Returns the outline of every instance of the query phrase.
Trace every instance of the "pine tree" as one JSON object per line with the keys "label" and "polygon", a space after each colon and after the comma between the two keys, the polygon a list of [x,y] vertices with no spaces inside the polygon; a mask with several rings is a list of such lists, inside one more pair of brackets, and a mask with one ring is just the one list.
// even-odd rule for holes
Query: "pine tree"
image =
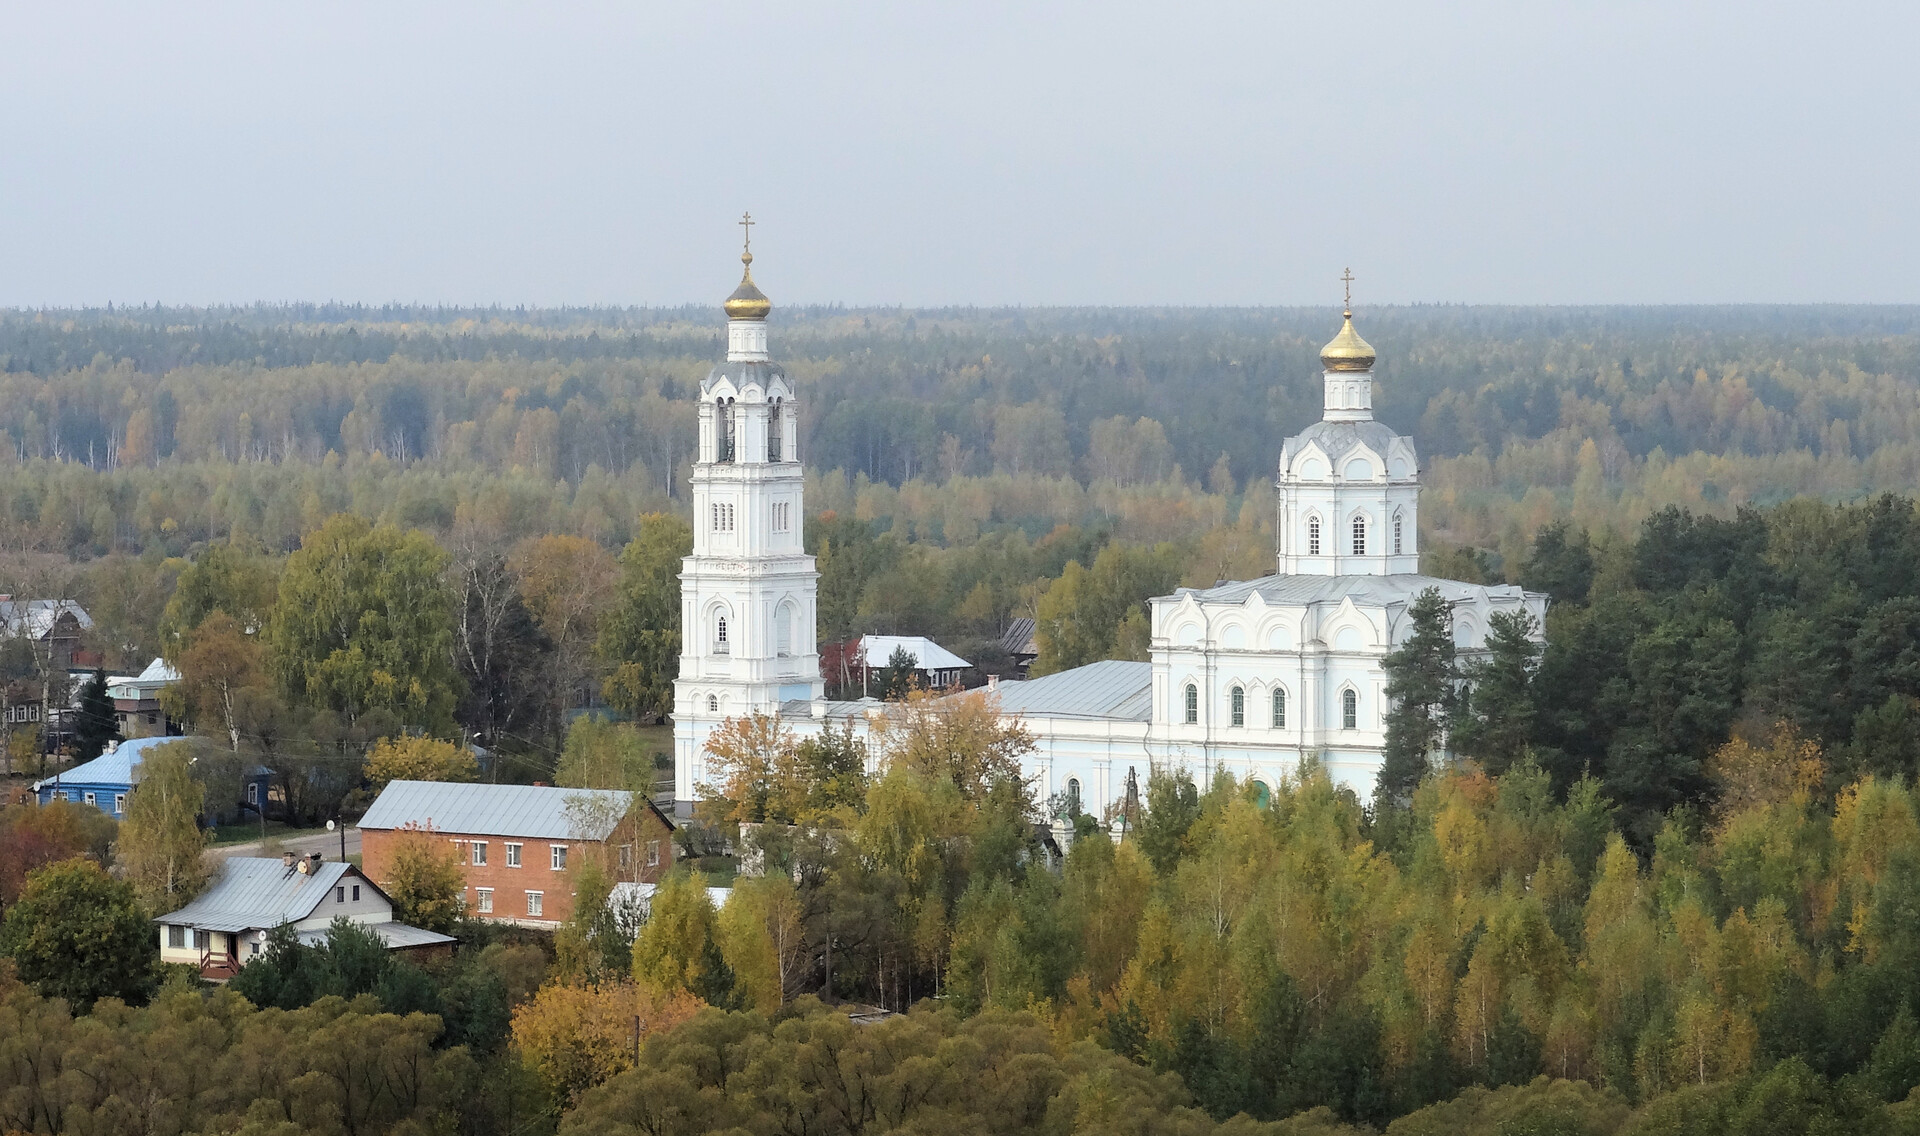
{"label": "pine tree", "polygon": [[1376,792],[1381,803],[1405,804],[1429,768],[1431,757],[1443,744],[1456,697],[1458,677],[1449,606],[1437,588],[1429,587],[1417,596],[1407,610],[1413,630],[1403,643],[1382,660],[1387,680],[1386,695],[1392,705],[1387,715],[1383,763]]}
{"label": "pine tree", "polygon": [[1533,638],[1536,626],[1529,612],[1495,612],[1489,619],[1486,656],[1463,667],[1471,694],[1461,700],[1458,726],[1451,740],[1456,751],[1479,760],[1490,775],[1501,775],[1524,756],[1532,733],[1535,716],[1531,685],[1540,650]]}

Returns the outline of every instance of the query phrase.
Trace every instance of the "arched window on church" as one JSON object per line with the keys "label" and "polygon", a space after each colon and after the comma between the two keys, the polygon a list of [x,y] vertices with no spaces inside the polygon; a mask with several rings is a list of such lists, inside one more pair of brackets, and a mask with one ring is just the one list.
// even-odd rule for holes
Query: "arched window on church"
{"label": "arched window on church", "polygon": [[736,446],[736,428],[734,399],[721,399],[716,404],[716,413],[719,417],[719,462],[730,463],[735,460]]}
{"label": "arched window on church", "polygon": [[716,654],[728,654],[730,650],[727,620],[725,616],[721,615],[716,618],[715,633],[715,643],[714,650]]}
{"label": "arched window on church", "polygon": [[792,653],[792,636],[794,608],[784,604],[776,614],[776,656],[786,657]]}
{"label": "arched window on church", "polygon": [[1081,811],[1081,782],[1076,778],[1069,778],[1066,788],[1066,798],[1063,811],[1069,820],[1077,818]]}
{"label": "arched window on church", "polygon": [[1198,692],[1196,684],[1188,683],[1185,688],[1184,721],[1188,724],[1196,724],[1198,720]]}
{"label": "arched window on church", "polygon": [[1356,729],[1358,717],[1357,708],[1357,692],[1351,689],[1343,690],[1341,697],[1342,713],[1342,728],[1348,730]]}
{"label": "arched window on church", "polygon": [[1392,550],[1394,555],[1401,555],[1403,551],[1403,515],[1396,513],[1392,523]]}
{"label": "arched window on church", "polygon": [[1320,519],[1314,516],[1307,521],[1307,556],[1320,556],[1321,534]]}
{"label": "arched window on church", "polygon": [[719,709],[719,701],[716,695],[710,694],[707,699],[707,708],[710,713],[717,713]]}
{"label": "arched window on church", "polygon": [[780,462],[784,460],[784,444],[782,420],[783,414],[782,400],[774,399],[769,410],[769,425],[767,447],[767,461],[772,462]]}
{"label": "arched window on church", "polygon": [[1284,688],[1274,687],[1271,698],[1271,727],[1277,729],[1286,728],[1286,694]]}
{"label": "arched window on church", "polygon": [[1232,726],[1242,728],[1245,724],[1245,693],[1243,688],[1236,685],[1230,690],[1230,721]]}
{"label": "arched window on church", "polygon": [[1352,522],[1352,554],[1356,556],[1366,556],[1367,546],[1366,519],[1357,515]]}

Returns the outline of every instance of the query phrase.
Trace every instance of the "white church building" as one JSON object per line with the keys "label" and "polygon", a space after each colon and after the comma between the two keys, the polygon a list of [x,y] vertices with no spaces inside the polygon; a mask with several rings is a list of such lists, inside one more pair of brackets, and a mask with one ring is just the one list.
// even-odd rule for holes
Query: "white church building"
{"label": "white church building", "polygon": [[[996,688],[1003,713],[1018,717],[1039,742],[1026,763],[1038,797],[1071,796],[1092,813],[1123,795],[1130,770],[1143,787],[1150,769],[1182,764],[1203,780],[1220,768],[1269,788],[1313,758],[1365,799],[1382,763],[1386,707],[1383,659],[1410,631],[1407,608],[1422,590],[1437,587],[1452,607],[1454,639],[1464,655],[1483,650],[1490,614],[1525,609],[1542,627],[1548,597],[1510,585],[1485,586],[1418,575],[1419,462],[1415,445],[1372,416],[1374,350],[1356,333],[1349,310],[1339,334],[1323,349],[1324,417],[1283,443],[1279,459],[1276,574],[1151,599],[1151,661],[1106,661]],[[862,733],[879,703],[826,701],[815,639],[817,571],[803,549],[799,406],[793,385],[769,356],[766,319],[772,305],[752,280],[748,250],[741,284],[727,301],[729,354],[700,387],[698,454],[693,473],[694,549],[682,568],[683,647],[674,710],[677,802],[687,810],[707,781],[704,741],[726,718],[774,712],[799,736],[851,720]]]}

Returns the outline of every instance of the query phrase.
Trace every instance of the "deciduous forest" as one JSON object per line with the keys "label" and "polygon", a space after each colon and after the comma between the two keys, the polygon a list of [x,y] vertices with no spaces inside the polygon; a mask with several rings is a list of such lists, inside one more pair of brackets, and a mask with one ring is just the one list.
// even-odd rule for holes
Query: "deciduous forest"
{"label": "deciduous forest", "polygon": [[[1444,633],[1409,641],[1386,665],[1399,696],[1383,792],[1363,802],[1309,763],[1271,792],[1201,769],[1140,770],[1137,798],[1039,801],[1019,773],[1026,731],[993,713],[989,695],[906,696],[875,736],[794,740],[769,719],[738,719],[713,744],[719,775],[682,857],[712,867],[721,831],[767,865],[716,906],[691,867],[662,884],[642,918],[588,863],[574,873],[575,916],[549,937],[504,932],[459,911],[456,873],[420,853],[396,914],[463,938],[451,960],[396,962],[345,927],[317,947],[283,936],[221,992],[160,967],[148,918],[196,888],[194,808],[246,759],[274,767],[289,810],[317,822],[397,776],[647,788],[659,771],[635,726],[660,714],[674,674],[692,392],[723,343],[713,312],[282,308],[15,313],[0,318],[0,591],[82,599],[110,668],[166,656],[182,673],[168,709],[197,736],[152,768],[180,791],[119,824],[79,805],[0,807],[0,1126],[26,1132],[1129,1133],[1430,1134],[1920,1133],[1920,517],[1920,309],[1397,309],[1359,317],[1381,355],[1376,412],[1423,447],[1426,570],[1551,592],[1544,653],[1507,627],[1484,658],[1457,660]],[[1273,568],[1271,469],[1282,437],[1319,415],[1315,352],[1335,327],[1327,312],[777,311],[775,351],[802,384],[808,549],[819,559],[821,639],[875,631],[932,635],[989,668],[1010,617],[1036,618],[1041,671],[1144,653],[1144,598]],[[39,656],[5,642],[6,678],[35,683]],[[1426,767],[1442,729],[1454,760]]]}

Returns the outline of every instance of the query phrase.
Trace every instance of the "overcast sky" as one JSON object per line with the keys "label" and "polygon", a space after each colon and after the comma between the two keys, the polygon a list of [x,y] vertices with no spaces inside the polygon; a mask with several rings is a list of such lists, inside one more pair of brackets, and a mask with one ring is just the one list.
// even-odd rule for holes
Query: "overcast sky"
{"label": "overcast sky", "polygon": [[1920,5],[1904,2],[1192,4],[618,3],[62,3],[0,6],[0,306],[284,300],[652,304],[719,300],[737,280],[738,214],[753,210],[757,279],[778,304],[1337,304],[1341,268],[1353,266],[1356,302],[1920,302]]}

